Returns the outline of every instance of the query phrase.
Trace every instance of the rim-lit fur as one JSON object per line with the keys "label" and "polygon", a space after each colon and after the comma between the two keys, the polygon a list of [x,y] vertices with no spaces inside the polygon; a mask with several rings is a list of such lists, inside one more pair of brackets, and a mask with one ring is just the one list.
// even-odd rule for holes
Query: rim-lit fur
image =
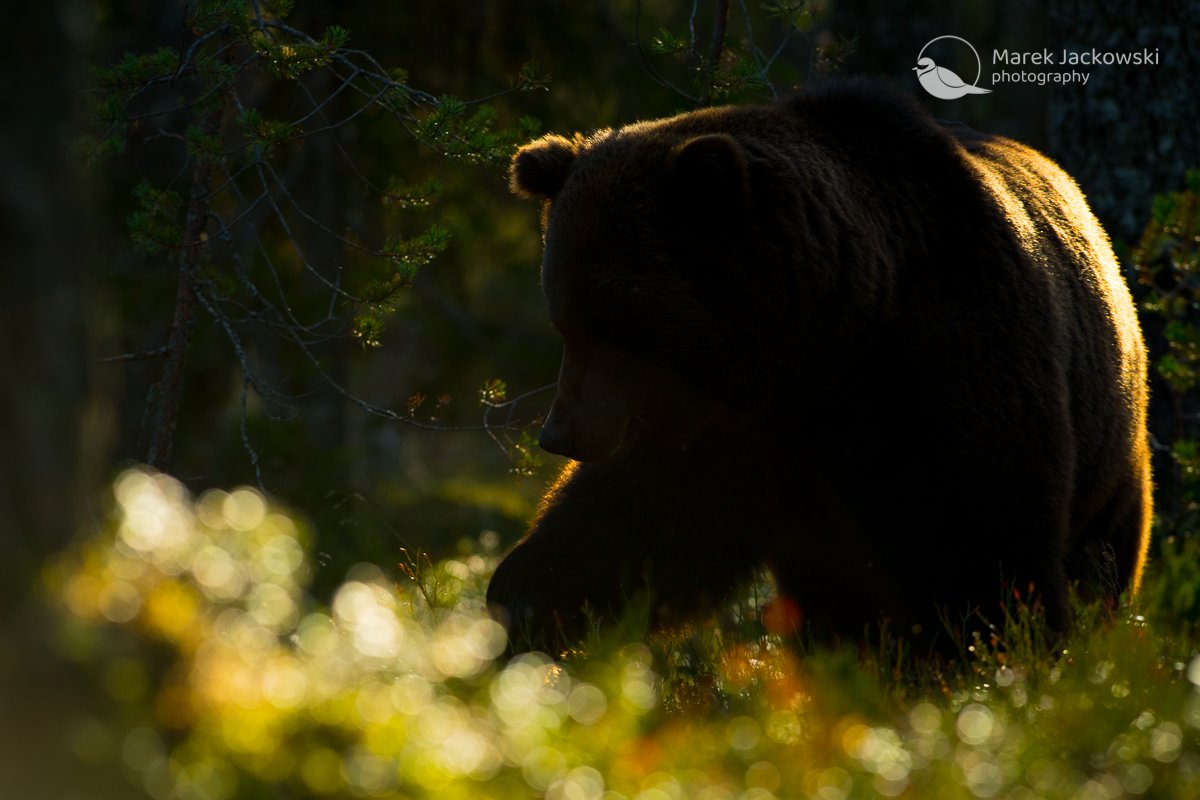
{"label": "rim-lit fur", "polygon": [[709,109],[569,139],[551,135],[520,149],[513,161],[514,190],[546,201],[543,280],[549,311],[566,344],[558,396],[543,435],[544,447],[580,459],[549,492],[527,536],[499,566],[488,601],[529,630],[578,629],[580,607],[610,616],[632,592],[647,584],[664,619],[692,613],[763,562],[815,632],[855,635],[886,617],[901,635],[937,629],[938,608],[958,619],[976,607],[994,617],[998,600],[1033,587],[1055,629],[1066,625],[1068,582],[1107,597],[1139,585],[1151,520],[1145,353],[1132,301],[1105,235],[1072,180],[1044,156],[1016,142],[934,122],[917,104],[875,83],[851,81],[770,106]]}

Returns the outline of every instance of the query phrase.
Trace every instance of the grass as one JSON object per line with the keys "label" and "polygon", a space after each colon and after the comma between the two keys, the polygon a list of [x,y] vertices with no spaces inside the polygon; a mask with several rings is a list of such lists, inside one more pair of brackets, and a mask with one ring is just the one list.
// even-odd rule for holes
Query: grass
{"label": "grass", "polygon": [[1043,645],[1037,612],[1016,604],[987,640],[965,643],[960,660],[941,664],[912,658],[887,635],[856,647],[812,648],[773,634],[769,591],[757,584],[721,614],[689,631],[641,637],[638,616],[555,660],[535,652],[504,661],[504,631],[482,611],[484,588],[497,559],[494,538],[482,540],[474,553],[436,564],[406,552],[395,582],[371,564],[354,568],[330,599],[306,592],[312,569],[304,532],[290,516],[248,489],[189,498],[170,478],[130,471],[114,485],[115,511],[106,526],[46,567],[44,586],[56,613],[61,648],[106,687],[110,707],[81,710],[72,741],[79,756],[122,771],[154,798],[413,797],[711,800],[909,798],[1200,798],[1200,546],[1195,538],[1164,543],[1136,609],[1077,606],[1078,626],[1053,652]]}

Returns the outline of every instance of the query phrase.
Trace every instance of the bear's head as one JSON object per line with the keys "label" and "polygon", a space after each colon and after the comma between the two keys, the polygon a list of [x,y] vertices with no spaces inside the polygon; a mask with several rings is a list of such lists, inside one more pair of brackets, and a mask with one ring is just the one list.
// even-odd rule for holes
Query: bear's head
{"label": "bear's head", "polygon": [[516,194],[545,200],[542,282],[551,321],[565,342],[555,401],[539,438],[543,449],[583,461],[603,461],[636,445],[684,448],[701,436],[737,388],[731,385],[740,333],[731,329],[731,264],[747,258],[749,179],[743,151],[734,137],[721,133],[678,134],[647,125],[637,125],[588,137],[547,136],[518,150],[511,165],[511,185]]}

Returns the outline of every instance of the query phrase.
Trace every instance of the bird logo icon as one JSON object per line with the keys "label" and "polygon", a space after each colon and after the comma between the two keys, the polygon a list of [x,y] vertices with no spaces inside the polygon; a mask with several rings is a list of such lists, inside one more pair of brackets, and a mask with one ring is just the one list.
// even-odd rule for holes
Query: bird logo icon
{"label": "bird logo icon", "polygon": [[[913,68],[923,89],[933,96],[945,100],[957,99],[969,94],[986,94],[992,91],[976,86],[982,74],[982,65],[978,53],[970,43],[960,37],[945,34],[929,41],[922,49],[918,56],[917,66]],[[924,55],[929,46],[942,39],[954,39],[967,45],[975,56],[977,64],[977,73],[974,83],[969,84],[951,69],[937,65],[933,59]]]}

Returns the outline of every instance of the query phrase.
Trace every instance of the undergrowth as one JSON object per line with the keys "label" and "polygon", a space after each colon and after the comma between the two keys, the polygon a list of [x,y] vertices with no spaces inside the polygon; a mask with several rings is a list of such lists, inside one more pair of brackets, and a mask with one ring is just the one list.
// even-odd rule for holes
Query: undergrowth
{"label": "undergrowth", "polygon": [[638,618],[553,659],[537,652],[505,660],[506,634],[483,610],[484,589],[497,560],[494,535],[482,537],[477,551],[436,565],[420,554],[404,554],[395,580],[370,564],[355,568],[330,599],[305,591],[313,568],[303,525],[249,488],[193,498],[166,476],[132,470],[116,480],[111,520],[47,567],[44,586],[56,613],[61,649],[107,689],[112,707],[81,711],[71,741],[80,757],[114,764],[155,798],[387,797],[720,799],[905,797],[920,798],[1192,798],[1200,796],[1200,643],[1195,626],[1200,586],[1200,548],[1194,538],[1176,538],[1163,545],[1135,609],[1076,605],[1077,628],[1050,648],[1036,612],[1015,602],[988,635],[965,642],[961,659],[916,659],[888,634],[836,648],[814,647],[776,632],[769,590],[760,582],[722,613],[688,631],[645,636]]}

